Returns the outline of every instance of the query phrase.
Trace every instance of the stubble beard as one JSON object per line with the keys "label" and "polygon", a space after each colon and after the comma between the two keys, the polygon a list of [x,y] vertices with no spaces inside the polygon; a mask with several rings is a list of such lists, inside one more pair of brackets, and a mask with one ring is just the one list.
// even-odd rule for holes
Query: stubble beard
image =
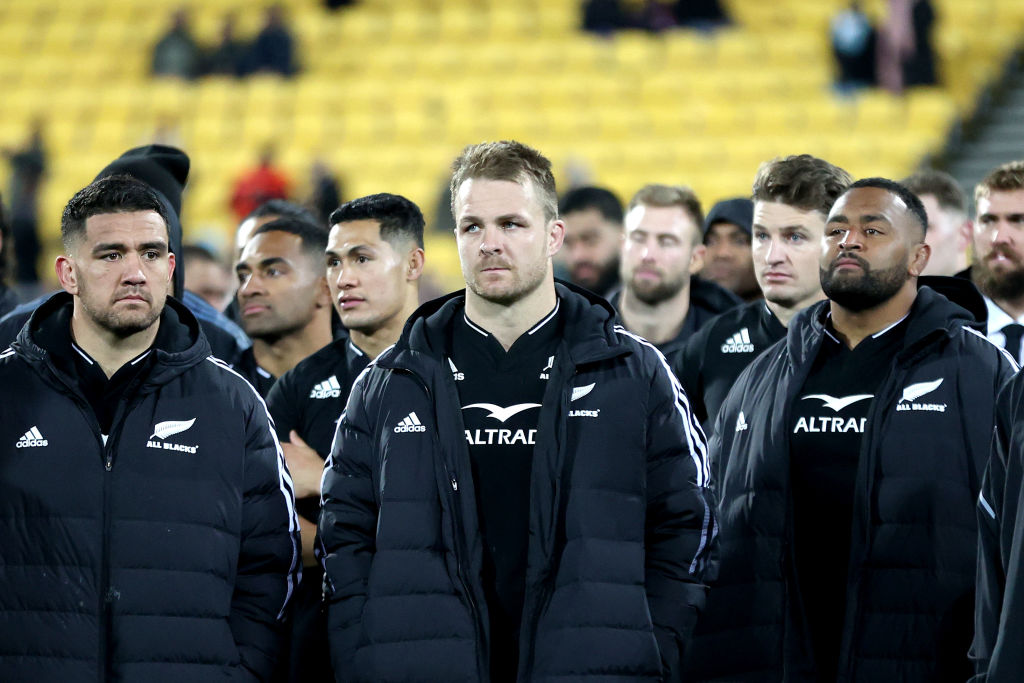
{"label": "stubble beard", "polygon": [[541,261],[535,264],[531,264],[527,270],[512,270],[513,279],[506,285],[493,285],[489,287],[481,283],[475,275],[467,278],[467,285],[472,292],[482,299],[495,304],[506,306],[513,304],[527,297],[539,288],[544,281],[547,270],[547,261]]}
{"label": "stubble beard", "polygon": [[653,306],[675,297],[683,288],[688,280],[688,273],[679,277],[670,279],[664,279],[654,284],[639,284],[635,276],[630,281],[629,289],[635,298],[646,305]]}

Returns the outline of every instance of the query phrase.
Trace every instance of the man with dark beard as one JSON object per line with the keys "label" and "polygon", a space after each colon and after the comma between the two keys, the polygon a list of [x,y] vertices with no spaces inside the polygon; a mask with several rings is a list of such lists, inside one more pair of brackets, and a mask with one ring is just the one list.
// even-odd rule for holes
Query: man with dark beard
{"label": "man with dark beard", "polygon": [[623,288],[609,300],[618,309],[624,328],[652,342],[669,358],[680,351],[686,339],[714,316],[740,304],[741,300],[725,288],[695,276],[703,268],[705,248],[701,243],[703,215],[699,200],[689,187],[651,184],[642,188],[631,200],[625,218],[626,239],[622,251],[621,269]]}
{"label": "man with dark beard", "polygon": [[990,340],[1003,347],[1020,362],[1022,355],[1021,341],[1024,334],[1024,161],[1013,161],[998,167],[982,180],[975,189],[976,218],[974,225],[973,240],[975,261],[970,270],[971,278],[984,295],[988,310],[987,333]]}
{"label": "man with dark beard", "polygon": [[571,189],[559,201],[559,213],[565,224],[565,235],[562,258],[568,270],[571,282],[603,296],[608,296],[619,284],[619,264],[623,235],[623,208],[620,200],[615,194],[605,188],[588,186]]}
{"label": "man with dark beard", "polygon": [[973,328],[971,314],[917,281],[931,254],[924,238],[928,219],[920,200],[904,187],[887,179],[872,178],[856,182],[835,203],[826,222],[820,268],[822,290],[830,298],[798,313],[788,327],[787,338],[770,347],[741,374],[722,407],[709,450],[720,481],[721,563],[694,646],[690,680],[881,681],[964,681],[970,676],[967,654],[971,636],[971,609],[977,541],[975,503],[988,454],[997,391],[1017,368],[1012,359]]}

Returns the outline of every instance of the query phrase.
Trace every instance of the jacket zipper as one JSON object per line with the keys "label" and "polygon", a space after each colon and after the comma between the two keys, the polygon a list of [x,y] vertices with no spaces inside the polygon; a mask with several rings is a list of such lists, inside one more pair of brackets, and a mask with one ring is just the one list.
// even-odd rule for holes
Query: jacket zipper
{"label": "jacket zipper", "polygon": [[[442,459],[447,480],[451,487],[451,498],[453,525],[455,534],[455,552],[457,575],[469,605],[477,638],[476,650],[479,680],[484,681],[489,680],[489,663],[486,653],[484,633],[480,612],[474,595],[466,578],[463,566],[463,559],[467,552],[464,542],[465,532],[462,516],[457,472],[450,469],[447,462]],[[434,405],[432,394],[428,385],[416,372],[402,368],[395,369],[407,373],[422,387],[430,404]],[[436,429],[432,437],[438,452],[442,450]]]}

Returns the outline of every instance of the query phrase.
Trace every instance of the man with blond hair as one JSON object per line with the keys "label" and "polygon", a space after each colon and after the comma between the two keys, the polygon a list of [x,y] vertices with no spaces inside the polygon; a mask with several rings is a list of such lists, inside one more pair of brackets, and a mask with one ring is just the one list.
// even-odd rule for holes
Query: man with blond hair
{"label": "man with blond hair", "polygon": [[991,172],[975,187],[976,214],[973,233],[974,262],[970,270],[971,279],[983,294],[988,311],[987,334],[990,340],[1004,348],[1019,361],[1023,358],[1021,341],[1024,336],[1024,161],[1014,161],[999,166]]}
{"label": "man with blond hair", "polygon": [[384,351],[355,383],[336,435],[323,481],[320,525],[332,661],[339,680],[549,680],[592,676],[620,680],[678,680],[679,660],[705,596],[702,576],[715,530],[703,436],[665,359],[648,343],[617,326],[615,312],[600,296],[553,280],[551,259],[564,237],[550,162],[535,150],[515,141],[468,146],[454,163],[451,187],[456,236],[466,289],[425,304],[411,318],[395,347]]}
{"label": "man with blond hair", "polygon": [[731,292],[716,284],[696,277],[704,263],[705,247],[701,242],[704,217],[699,199],[689,187],[650,184],[640,189],[630,201],[625,218],[625,240],[622,251],[621,266],[622,290],[610,299],[618,310],[625,328],[651,341],[668,357],[681,350],[683,343],[709,319],[740,304],[741,300]]}

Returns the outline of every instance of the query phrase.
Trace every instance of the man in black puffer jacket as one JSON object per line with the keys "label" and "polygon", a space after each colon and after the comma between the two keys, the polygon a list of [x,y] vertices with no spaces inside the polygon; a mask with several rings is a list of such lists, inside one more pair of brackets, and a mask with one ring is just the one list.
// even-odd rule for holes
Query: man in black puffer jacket
{"label": "man in black puffer jacket", "polygon": [[280,645],[282,616],[299,574],[299,545],[291,484],[266,408],[249,384],[213,357],[195,316],[168,294],[174,266],[163,203],[147,185],[125,175],[99,179],[75,195],[65,209],[62,225],[65,253],[56,263],[63,291],[38,307],[11,347],[0,354],[0,619],[0,680],[42,683],[91,680],[148,683],[269,680]]}
{"label": "man in black puffer jacket", "polygon": [[715,531],[702,432],[663,356],[650,345],[615,324],[615,311],[600,297],[553,281],[551,262],[563,235],[549,162],[537,152],[516,142],[470,146],[457,161],[452,183],[457,242],[468,289],[424,305],[411,318],[396,346],[383,352],[356,381],[338,429],[323,483],[319,533],[325,554],[329,639],[338,681],[640,681],[679,680],[678,662],[706,593],[700,579]]}
{"label": "man in black puffer jacket", "polygon": [[924,240],[925,212],[918,199],[903,187],[880,178],[856,182],[833,206],[826,227],[821,269],[823,291],[830,298],[796,315],[785,338],[766,350],[741,375],[720,410],[710,447],[721,503],[720,564],[691,654],[691,681],[879,682],[963,681],[967,679],[977,538],[975,504],[988,455],[997,391],[1017,368],[1012,358],[978,333],[969,312],[916,281],[929,256]]}

